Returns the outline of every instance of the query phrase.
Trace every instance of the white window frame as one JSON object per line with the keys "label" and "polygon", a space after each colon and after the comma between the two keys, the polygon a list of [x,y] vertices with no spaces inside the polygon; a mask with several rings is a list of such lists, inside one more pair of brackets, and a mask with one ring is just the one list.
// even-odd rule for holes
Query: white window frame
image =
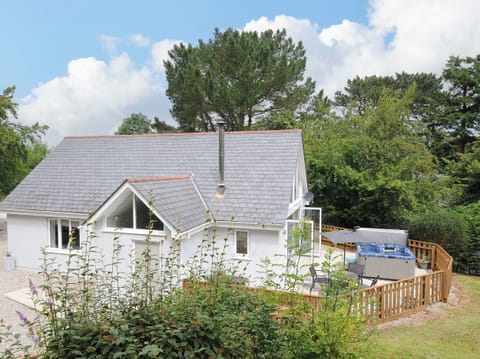
{"label": "white window frame", "polygon": [[[250,254],[250,233],[248,230],[238,229],[239,230],[235,230],[234,252],[236,257],[239,258],[249,258]],[[237,244],[238,234],[239,232],[246,233],[246,253],[238,253],[237,250]]]}
{"label": "white window frame", "polygon": [[[136,194],[132,192],[132,201],[131,205],[132,207],[132,211],[133,227],[119,227],[123,232],[137,234],[145,234],[149,233],[149,230],[144,228],[136,228],[137,222],[137,212],[135,203],[136,199],[144,204],[148,209],[148,207]],[[109,212],[104,218],[105,230],[110,231],[115,231],[116,227],[108,226],[108,218],[111,217],[118,207],[121,204],[129,198],[127,197],[120,201],[112,207],[115,208]],[[156,214],[154,214],[162,224],[164,230],[153,229],[151,234],[161,235],[165,235],[165,222],[160,219]]]}
{"label": "white window frame", "polygon": [[[286,225],[287,239],[289,239],[289,235],[290,230],[295,228],[303,223],[304,224],[308,224],[311,228],[309,241],[308,241],[311,246],[310,247],[310,251],[314,250],[313,249],[314,232],[313,230],[314,226],[314,222],[310,220],[286,220]],[[291,229],[290,228],[289,224],[293,224],[293,225]],[[302,247],[305,243],[301,243]]]}
{"label": "white window frame", "polygon": [[[71,248],[75,251],[79,250],[81,244],[80,225],[81,221],[77,219],[63,218],[47,218],[48,228],[48,248],[52,250],[66,252],[70,251],[70,247],[71,243],[70,235],[72,228],[76,227],[78,230],[78,238],[75,238],[78,244],[78,248]],[[62,221],[68,221],[69,227],[69,232],[68,230],[69,235],[67,248],[63,248],[62,243],[63,243],[62,232]],[[51,221],[56,221],[56,226],[58,242],[56,247],[52,245]],[[78,226],[72,226],[72,222],[78,223]]]}
{"label": "white window frame", "polygon": [[[317,211],[318,213],[318,237],[313,236],[312,239],[312,245],[311,258],[312,264],[314,261],[314,257],[316,256],[320,258],[321,258],[322,254],[322,224],[323,226],[322,217],[322,208],[320,207],[311,207],[305,206],[307,207],[302,207],[302,211],[301,216],[302,219],[306,217],[305,212],[306,210],[313,211]],[[318,251],[319,252],[315,251],[315,244],[317,245]],[[313,233],[315,231],[312,231],[312,235]],[[315,227],[315,222],[314,225]]]}

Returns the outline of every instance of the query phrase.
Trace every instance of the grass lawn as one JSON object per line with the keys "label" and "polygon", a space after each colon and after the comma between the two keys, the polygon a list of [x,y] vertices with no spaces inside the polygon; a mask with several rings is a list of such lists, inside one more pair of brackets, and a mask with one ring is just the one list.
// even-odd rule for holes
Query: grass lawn
{"label": "grass lawn", "polygon": [[458,304],[452,307],[447,307],[441,318],[418,324],[382,330],[372,339],[372,347],[371,358],[476,358],[480,358],[480,277],[460,275],[455,275],[454,280],[460,289],[462,298]]}

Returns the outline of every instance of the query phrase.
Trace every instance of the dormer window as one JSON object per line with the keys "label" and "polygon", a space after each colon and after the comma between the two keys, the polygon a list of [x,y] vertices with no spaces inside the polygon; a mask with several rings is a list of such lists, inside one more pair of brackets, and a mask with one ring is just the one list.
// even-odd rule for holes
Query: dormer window
{"label": "dormer window", "polygon": [[115,228],[116,227],[121,228],[144,229],[149,229],[150,222],[152,224],[152,229],[163,231],[164,229],[164,225],[155,214],[151,213],[149,209],[138,197],[133,194],[130,194],[107,218],[107,227]]}

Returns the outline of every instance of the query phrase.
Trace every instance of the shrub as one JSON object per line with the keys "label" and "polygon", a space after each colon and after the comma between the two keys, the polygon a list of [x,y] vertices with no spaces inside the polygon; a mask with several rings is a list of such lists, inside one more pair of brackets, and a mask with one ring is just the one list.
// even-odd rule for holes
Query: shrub
{"label": "shrub", "polygon": [[406,225],[408,229],[410,238],[418,240],[436,243],[440,245],[453,257],[455,267],[458,268],[461,255],[468,240],[468,225],[463,215],[455,210],[438,207],[433,207],[422,212],[418,212],[411,214],[407,217]]}
{"label": "shrub", "polygon": [[[253,290],[238,282],[239,269],[224,259],[226,242],[206,236],[190,266],[183,268],[178,265],[176,245],[162,258],[155,257],[150,250],[150,235],[146,236],[146,248],[135,264],[133,274],[127,275],[118,271],[121,260],[117,234],[113,239],[113,261],[106,265],[94,245],[95,233],[90,233],[79,252],[71,251],[64,268],[60,269],[53,260],[44,257],[42,295],[31,282],[31,290],[36,304],[42,309],[39,316],[30,321],[22,319],[35,343],[35,348],[45,359],[94,358],[267,358],[353,357],[362,351],[360,341],[368,336],[364,322],[352,310],[356,304],[356,297],[350,294],[355,285],[346,289],[339,285],[346,280],[345,273],[330,255],[322,266],[322,271],[329,274],[331,285],[321,288],[324,295],[320,302],[320,311],[314,311],[301,295],[294,293],[296,284],[303,281],[300,262],[297,257],[303,255],[305,248],[304,237],[309,238],[303,230],[293,231],[293,237],[288,242],[291,258],[282,278],[286,292]],[[0,339],[6,336],[12,340],[12,350],[0,355],[1,359],[9,359],[29,351],[19,344],[16,336],[7,336],[0,327]],[[180,272],[189,273],[188,285],[181,291],[178,280]],[[286,312],[278,318],[280,303]]]}
{"label": "shrub", "polygon": [[[42,272],[45,282],[41,287],[46,296],[42,298],[32,282],[31,287],[36,304],[43,309],[39,317],[28,322],[28,329],[37,340],[36,351],[42,353],[44,359],[71,358],[208,358],[216,357],[233,358],[274,358],[283,346],[278,325],[272,318],[274,306],[244,286],[233,284],[231,279],[238,274],[235,268],[227,264],[223,258],[224,248],[216,248],[227,241],[216,243],[215,238],[206,238],[202,246],[197,263],[209,263],[210,268],[180,268],[176,259],[177,253],[173,247],[165,259],[153,256],[149,248],[150,238],[146,237],[147,246],[140,259],[136,260],[134,273],[126,277],[118,272],[119,257],[118,236],[114,235],[113,262],[105,266],[93,245],[95,234],[91,233],[79,252],[71,251],[65,267],[61,269],[45,255]],[[178,274],[182,269],[189,273],[193,273],[188,290],[179,290]],[[1,359],[14,357],[14,353],[24,353],[23,348],[15,347],[11,352],[1,355]]]}
{"label": "shrub", "polygon": [[275,308],[245,287],[228,285],[225,277],[203,286],[194,285],[185,291],[179,291],[167,299],[157,298],[146,306],[122,311],[110,318],[102,318],[98,321],[83,321],[72,323],[62,331],[61,335],[49,338],[46,358],[155,358],[159,357],[170,358],[216,357],[233,358],[273,358],[283,345],[279,335],[278,324],[273,321],[271,314]]}
{"label": "shrub", "polygon": [[355,312],[359,300],[355,291],[358,286],[356,282],[351,282],[349,287],[344,287],[347,279],[343,265],[333,256],[333,249],[327,251],[322,267],[322,272],[327,274],[330,283],[320,283],[323,295],[319,297],[319,310],[306,312],[302,320],[296,322],[294,326],[286,327],[287,346],[284,358],[365,358],[368,348],[368,339],[371,333],[366,324],[366,319]]}
{"label": "shrub", "polygon": [[468,226],[468,239],[463,247],[462,251],[459,253],[457,263],[456,270],[464,273],[480,275],[480,202],[476,202],[465,206],[459,206],[454,209],[461,215],[462,215]]}

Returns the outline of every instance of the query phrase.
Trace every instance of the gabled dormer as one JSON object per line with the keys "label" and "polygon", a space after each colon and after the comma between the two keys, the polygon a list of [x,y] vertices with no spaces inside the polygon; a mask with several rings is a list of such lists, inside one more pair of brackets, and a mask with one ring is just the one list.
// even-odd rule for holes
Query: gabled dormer
{"label": "gabled dormer", "polygon": [[105,230],[112,230],[119,227],[124,232],[146,232],[151,222],[153,234],[163,235],[167,230],[173,235],[180,234],[202,226],[208,222],[209,211],[203,198],[191,176],[166,176],[162,177],[136,178],[126,180],[111,196],[108,200],[98,208],[88,222],[101,221]]}

